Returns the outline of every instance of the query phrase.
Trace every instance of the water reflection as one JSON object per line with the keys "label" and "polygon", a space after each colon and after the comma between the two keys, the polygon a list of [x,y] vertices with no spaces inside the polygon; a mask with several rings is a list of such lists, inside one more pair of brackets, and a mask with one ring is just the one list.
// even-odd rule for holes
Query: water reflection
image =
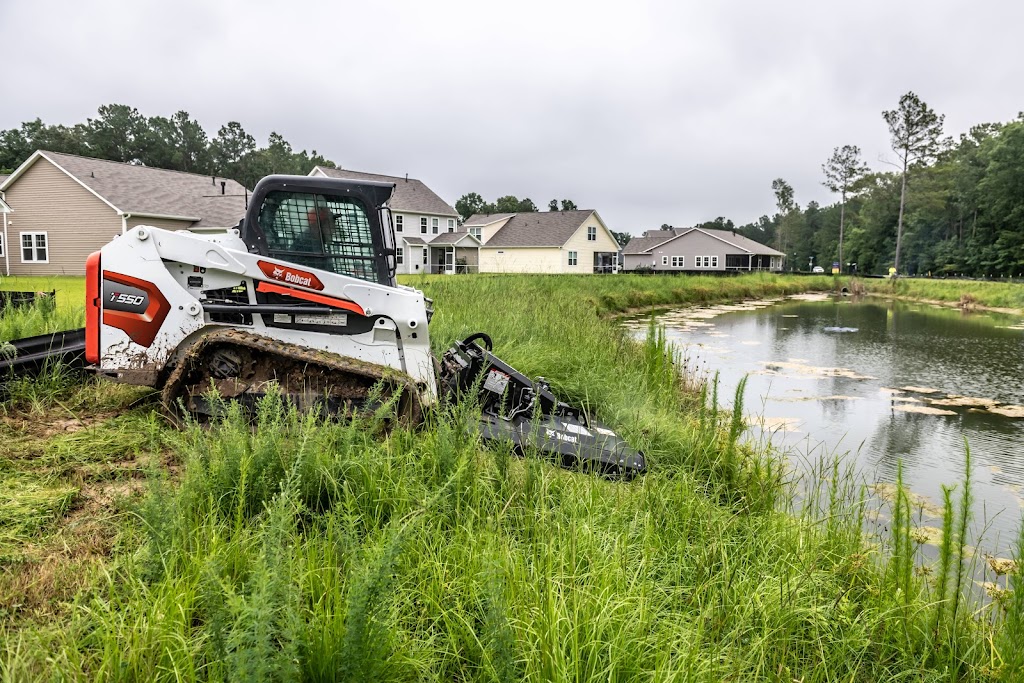
{"label": "water reflection", "polygon": [[[691,366],[708,373],[720,372],[720,396],[731,396],[739,379],[749,374],[746,404],[756,410],[762,419],[754,421],[781,447],[821,445],[822,452],[850,451],[865,472],[881,481],[894,481],[898,460],[903,462],[904,478],[914,490],[934,501],[941,500],[941,484],[957,484],[963,477],[964,437],[971,446],[978,519],[988,521],[999,511],[987,536],[996,552],[1006,552],[1014,539],[1024,504],[1020,496],[1024,486],[1024,419],[1008,416],[1024,413],[1024,329],[1019,318],[993,313],[963,313],[955,309],[878,300],[855,301],[817,296],[778,302],[670,311],[659,317],[670,339],[684,346]],[[639,334],[646,332],[646,317],[633,323]],[[1007,415],[989,412],[996,401]]]}

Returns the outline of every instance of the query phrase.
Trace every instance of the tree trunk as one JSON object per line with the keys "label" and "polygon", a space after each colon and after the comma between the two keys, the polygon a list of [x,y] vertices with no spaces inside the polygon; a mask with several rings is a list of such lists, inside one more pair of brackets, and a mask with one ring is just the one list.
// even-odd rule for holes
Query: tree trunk
{"label": "tree trunk", "polygon": [[839,270],[841,274],[843,272],[844,262],[843,252],[844,234],[845,199],[845,188],[844,186],[841,196],[841,212],[839,238]]}
{"label": "tree trunk", "polygon": [[[899,272],[901,243],[905,201],[905,197],[907,182],[907,158],[905,155],[904,159],[901,194],[899,212],[897,234],[895,257],[894,265],[897,275]],[[906,155],[910,153],[905,150]]]}

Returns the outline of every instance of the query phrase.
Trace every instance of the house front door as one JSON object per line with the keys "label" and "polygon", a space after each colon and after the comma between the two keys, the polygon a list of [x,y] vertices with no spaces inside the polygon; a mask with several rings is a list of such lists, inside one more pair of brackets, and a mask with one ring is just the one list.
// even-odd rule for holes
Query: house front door
{"label": "house front door", "polygon": [[445,267],[445,274],[454,274],[454,264],[455,260],[454,255],[454,248],[450,248],[445,250],[445,259],[444,263]]}

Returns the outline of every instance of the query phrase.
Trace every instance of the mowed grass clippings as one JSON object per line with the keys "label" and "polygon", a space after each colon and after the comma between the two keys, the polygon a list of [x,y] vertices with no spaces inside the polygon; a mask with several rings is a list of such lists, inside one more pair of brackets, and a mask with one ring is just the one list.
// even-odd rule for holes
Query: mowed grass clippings
{"label": "mowed grass clippings", "polygon": [[[796,513],[782,467],[773,454],[739,441],[742,396],[733,415],[719,414],[717,388],[681,378],[677,358],[657,329],[641,344],[619,329],[609,314],[628,309],[768,297],[832,285],[831,278],[471,276],[410,280],[435,301],[431,333],[436,352],[476,330],[490,333],[500,356],[530,376],[544,375],[558,394],[612,425],[649,456],[650,473],[631,482],[614,482],[479,444],[471,405],[453,406],[415,430],[394,424],[382,413],[339,424],[297,414],[271,395],[252,417],[230,407],[219,424],[173,429],[156,417],[155,408],[125,398],[117,416],[42,439],[3,464],[7,471],[36,478],[41,491],[37,531],[17,531],[23,554],[38,538],[53,538],[73,513],[60,507],[62,483],[136,480],[102,465],[145,461],[142,494],[113,495],[105,508],[116,532],[86,580],[47,603],[58,607],[4,615],[0,668],[8,680],[519,680],[868,681],[1017,680],[1021,600],[955,609],[951,599],[965,558],[958,535],[965,522],[948,522],[940,585],[914,571],[923,561],[900,495],[890,538],[864,539],[865,493],[839,472],[823,468],[817,492]],[[22,409],[45,415],[73,396],[55,391],[22,400]],[[970,509],[949,496],[949,520]],[[999,585],[1018,586],[1018,576],[1005,576]]]}

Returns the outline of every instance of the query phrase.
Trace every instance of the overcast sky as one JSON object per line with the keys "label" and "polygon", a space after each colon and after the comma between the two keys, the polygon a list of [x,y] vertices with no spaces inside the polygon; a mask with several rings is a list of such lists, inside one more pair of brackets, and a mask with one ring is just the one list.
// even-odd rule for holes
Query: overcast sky
{"label": "overcast sky", "polygon": [[47,124],[84,122],[103,103],[135,105],[146,117],[188,110],[213,137],[221,124],[236,119],[262,146],[271,130],[281,133],[297,149],[315,149],[344,168],[420,178],[450,203],[472,190],[491,200],[502,194],[530,197],[543,209],[553,197],[598,210],[612,229],[637,233],[667,223],[683,226],[722,215],[742,224],[775,211],[771,180],[782,176],[794,186],[798,203],[833,201],[821,184],[821,166],[836,145],[858,144],[872,168],[886,168],[879,157],[893,159],[881,110],[895,108],[901,95],[911,89],[946,119],[946,133],[958,135],[976,123],[1010,121],[1024,108],[1024,2],[863,0],[855,3],[776,1],[585,2],[535,1],[266,2],[259,0],[146,2],[0,0],[0,130],[40,116]]}

